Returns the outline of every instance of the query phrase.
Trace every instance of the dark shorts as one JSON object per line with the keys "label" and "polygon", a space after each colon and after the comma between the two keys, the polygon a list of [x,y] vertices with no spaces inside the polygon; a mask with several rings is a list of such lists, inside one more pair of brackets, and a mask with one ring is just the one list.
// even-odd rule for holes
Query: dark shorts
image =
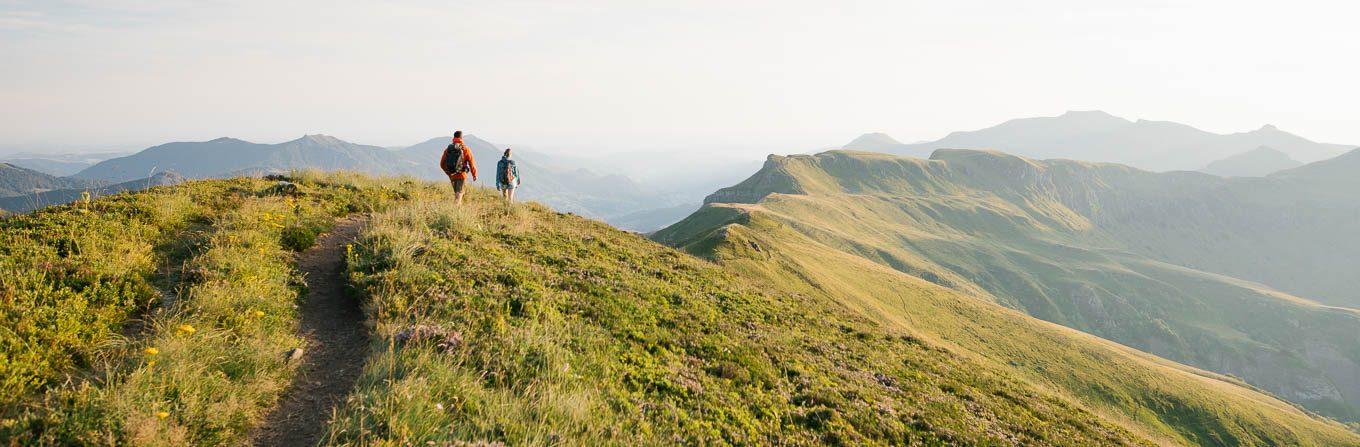
{"label": "dark shorts", "polygon": [[463,193],[465,189],[466,179],[456,179],[450,178],[453,189],[456,193]]}

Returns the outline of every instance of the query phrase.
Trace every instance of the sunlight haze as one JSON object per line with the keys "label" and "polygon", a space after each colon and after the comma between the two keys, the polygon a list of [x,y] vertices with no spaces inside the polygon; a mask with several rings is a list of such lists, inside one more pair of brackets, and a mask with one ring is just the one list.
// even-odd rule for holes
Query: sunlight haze
{"label": "sunlight haze", "polygon": [[318,132],[368,144],[403,147],[460,128],[497,142],[594,154],[642,151],[680,151],[755,157],[770,152],[805,152],[837,146],[865,132],[885,132],[905,142],[939,138],[952,131],[982,128],[1016,117],[1058,115],[1067,110],[1101,110],[1132,119],[1171,120],[1222,133],[1249,131],[1269,123],[1320,142],[1360,143],[1355,74],[1360,71],[1359,7],[1341,2],[1292,2],[1287,9],[1277,3],[1212,1],[1044,2],[649,2],[156,2],[116,1],[0,1],[0,114],[0,152],[18,148],[137,149],[167,141],[203,141],[226,135],[271,144]]}

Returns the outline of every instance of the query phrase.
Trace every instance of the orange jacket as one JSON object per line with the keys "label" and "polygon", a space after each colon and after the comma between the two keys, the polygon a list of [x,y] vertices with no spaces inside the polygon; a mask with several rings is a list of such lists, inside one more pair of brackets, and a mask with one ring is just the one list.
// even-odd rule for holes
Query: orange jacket
{"label": "orange jacket", "polygon": [[[474,162],[472,153],[468,147],[463,142],[461,138],[455,138],[451,142],[458,145],[463,148],[463,156],[467,161],[469,168],[469,172],[461,172],[451,173],[446,172],[447,175],[450,175],[451,179],[458,180],[466,179],[468,174],[470,172],[473,179],[477,179],[477,169]],[[446,150],[441,157],[440,164],[441,167],[445,165],[447,155],[448,155]]]}

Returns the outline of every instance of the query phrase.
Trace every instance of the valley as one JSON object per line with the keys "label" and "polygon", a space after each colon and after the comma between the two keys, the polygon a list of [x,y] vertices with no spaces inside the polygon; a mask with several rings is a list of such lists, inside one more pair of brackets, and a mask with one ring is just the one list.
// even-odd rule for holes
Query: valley
{"label": "valley", "polygon": [[[1314,191],[1344,181],[1321,172],[1340,172],[1358,152],[1269,178],[1235,180],[1194,173],[1151,173],[1117,165],[1057,160],[1040,161],[989,151],[941,150],[928,160],[839,150],[811,156],[771,157],[761,171],[743,183],[714,193],[703,210],[653,236],[658,240],[724,262],[731,252],[774,263],[760,271],[782,266],[802,278],[819,269],[842,272],[836,281],[874,287],[843,267],[851,259],[869,262],[961,293],[1176,361],[1232,375],[1325,414],[1351,420],[1357,417],[1360,320],[1345,293],[1354,278],[1330,263],[1358,256],[1352,244],[1359,201],[1344,195],[1322,195]],[[779,247],[800,247],[797,263],[782,262]],[[1336,258],[1291,256],[1302,253],[1328,253]]]}

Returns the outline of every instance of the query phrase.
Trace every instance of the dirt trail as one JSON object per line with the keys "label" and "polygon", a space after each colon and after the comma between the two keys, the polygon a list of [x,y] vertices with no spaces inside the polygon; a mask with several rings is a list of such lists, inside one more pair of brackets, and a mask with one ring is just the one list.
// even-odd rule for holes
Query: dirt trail
{"label": "dirt trail", "polygon": [[315,446],[324,433],[333,409],[338,407],[354,386],[368,353],[369,336],[360,302],[345,291],[343,274],[345,246],[355,239],[365,220],[351,217],[339,221],[329,233],[319,238],[315,246],[303,252],[298,259],[298,269],[304,273],[308,288],[307,295],[300,308],[301,332],[307,341],[297,374],[282,398],[251,437],[251,444],[257,446]]}

